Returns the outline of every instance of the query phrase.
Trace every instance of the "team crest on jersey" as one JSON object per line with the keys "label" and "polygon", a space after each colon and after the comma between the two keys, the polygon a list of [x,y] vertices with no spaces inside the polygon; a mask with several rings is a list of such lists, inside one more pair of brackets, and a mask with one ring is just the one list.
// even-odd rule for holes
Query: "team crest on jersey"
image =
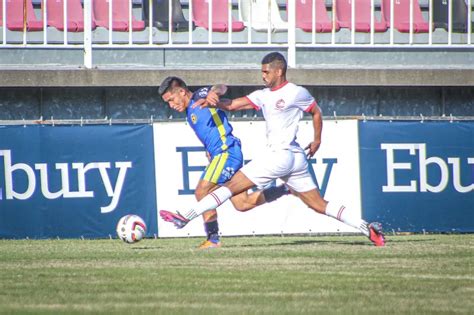
{"label": "team crest on jersey", "polygon": [[232,167],[226,167],[226,168],[222,170],[222,176],[227,180],[225,181],[230,180],[230,179],[235,173],[235,169]]}
{"label": "team crest on jersey", "polygon": [[193,113],[192,115],[191,113],[191,120],[193,124],[196,124],[197,120],[197,116]]}
{"label": "team crest on jersey", "polygon": [[199,97],[203,98],[207,96],[208,92],[208,88],[202,88],[198,93]]}
{"label": "team crest on jersey", "polygon": [[282,110],[285,106],[285,101],[282,99],[278,100],[275,104],[275,108],[279,110]]}

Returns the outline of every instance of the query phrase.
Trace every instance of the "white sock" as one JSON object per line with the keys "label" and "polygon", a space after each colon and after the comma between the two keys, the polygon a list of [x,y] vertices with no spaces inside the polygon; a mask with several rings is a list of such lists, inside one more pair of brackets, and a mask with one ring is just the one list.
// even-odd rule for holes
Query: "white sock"
{"label": "white sock", "polygon": [[217,189],[205,196],[205,197],[195,204],[195,206],[188,210],[179,213],[182,215],[182,216],[189,220],[191,220],[201,215],[205,212],[216,208],[227,200],[232,196],[232,192],[228,188],[223,186]]}
{"label": "white sock", "polygon": [[367,226],[367,222],[361,219],[355,215],[348,209],[344,205],[333,202],[329,202],[326,207],[326,215],[334,218],[340,221],[361,231],[365,235],[369,238],[369,231]]}

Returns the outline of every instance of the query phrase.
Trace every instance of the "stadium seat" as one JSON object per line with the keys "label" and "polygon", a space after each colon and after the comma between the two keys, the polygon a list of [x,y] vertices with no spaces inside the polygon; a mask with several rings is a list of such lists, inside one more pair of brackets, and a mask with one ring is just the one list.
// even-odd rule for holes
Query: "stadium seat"
{"label": "stadium seat", "polygon": [[[312,32],[313,26],[313,14],[315,17],[315,32],[331,32],[333,28],[333,21],[329,18],[325,3],[325,0],[302,0],[296,0],[296,26],[304,31],[308,32]],[[334,21],[335,30],[338,31],[340,28],[338,22]],[[314,14],[312,13],[313,5],[313,1],[315,1]],[[287,7],[288,10],[288,4]]]}
{"label": "stadium seat", "polygon": [[[467,32],[468,27],[467,20],[468,12],[468,8],[465,0],[452,0],[452,32]],[[449,27],[449,7],[447,1],[433,1],[433,19],[435,28],[442,28],[448,31]],[[474,26],[472,29],[474,30]]]}
{"label": "stadium seat", "polygon": [[[153,25],[159,29],[159,30],[168,31],[169,25],[169,0],[152,0],[152,19]],[[173,31],[189,31],[189,22],[184,16],[181,4],[179,0],[171,0],[172,8],[172,22],[171,26]],[[143,19],[146,25],[149,25],[150,0],[143,0]],[[191,25],[192,30],[196,29],[195,28],[194,22],[192,22]]]}
{"label": "stadium seat", "polygon": [[[24,5],[24,0],[6,0],[6,13],[7,11],[6,24],[8,29],[14,31],[23,31],[24,25]],[[26,0],[26,9],[27,7],[26,16],[26,31],[39,31],[43,29],[43,23],[36,18],[31,0]],[[2,1],[0,0],[0,26],[3,25],[3,8]]]}
{"label": "stadium seat", "polygon": [[[371,28],[371,0],[335,0],[336,6],[336,18],[340,26],[339,27],[352,29],[351,20],[352,22],[351,13],[352,1],[355,1],[355,31],[362,32],[370,32]],[[374,32],[383,32],[387,30],[387,24],[382,13],[380,20],[379,22],[375,16],[374,27]]]}
{"label": "stadium seat", "polygon": [[244,25],[249,27],[251,23],[252,28],[257,31],[266,31],[270,28],[271,31],[286,31],[288,28],[288,23],[281,18],[278,5],[275,0],[239,0],[239,17],[241,21],[243,21]]}
{"label": "stadium seat", "polygon": [[[228,0],[212,0],[212,30],[218,32],[225,32],[229,31],[228,19],[229,17]],[[209,0],[192,0],[193,8],[193,20],[197,26],[203,27],[209,30]],[[242,31],[244,28],[244,24],[240,21],[234,21],[232,18],[232,31]]]}
{"label": "stadium seat", "polygon": [[[410,0],[397,0],[393,2],[394,10],[393,19],[394,27],[400,32],[410,32]],[[413,0],[413,33],[425,33],[429,31],[429,23],[424,20],[418,1]],[[382,11],[384,17],[387,22],[388,27],[391,27],[390,22],[391,4],[391,0],[383,0]]]}
{"label": "stadium seat", "polygon": [[[68,32],[80,32],[84,31],[84,15],[81,3],[81,0],[67,0],[67,19],[66,23]],[[47,13],[48,25],[52,26],[61,31],[64,31],[64,8],[65,0],[47,0]],[[97,28],[96,27],[94,16],[92,16],[91,27],[93,29]],[[42,2],[42,8],[44,11],[44,0]]]}
{"label": "stadium seat", "polygon": [[[119,1],[112,1],[112,30],[117,31],[129,31],[129,1],[133,0],[121,0]],[[109,0],[93,0],[93,6],[94,14],[97,26],[100,26],[109,29]],[[132,30],[137,31],[141,31],[145,29],[145,25],[144,21],[138,21],[132,15]]]}

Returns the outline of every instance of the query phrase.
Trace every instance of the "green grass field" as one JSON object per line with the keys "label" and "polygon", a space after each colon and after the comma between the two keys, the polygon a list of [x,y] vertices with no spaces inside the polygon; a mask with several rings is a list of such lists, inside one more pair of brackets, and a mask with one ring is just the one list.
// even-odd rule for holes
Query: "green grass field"
{"label": "green grass field", "polygon": [[365,238],[356,236],[257,237],[224,238],[224,248],[203,251],[194,249],[202,239],[148,239],[136,244],[128,245],[117,240],[0,240],[0,313],[17,314],[88,313],[143,314],[384,314],[474,314],[474,235],[413,235],[388,237],[388,245],[383,248],[372,247]]}

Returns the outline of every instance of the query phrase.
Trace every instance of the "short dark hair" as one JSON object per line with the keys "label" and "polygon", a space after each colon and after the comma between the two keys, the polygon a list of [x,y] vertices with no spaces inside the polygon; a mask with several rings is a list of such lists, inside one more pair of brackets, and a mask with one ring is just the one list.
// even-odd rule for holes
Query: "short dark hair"
{"label": "short dark hair", "polygon": [[286,74],[287,67],[287,63],[285,58],[281,53],[277,52],[273,52],[268,54],[263,58],[261,63],[262,65],[267,64],[271,64],[272,66],[276,66],[284,71],[282,72]]}
{"label": "short dark hair", "polygon": [[158,92],[161,96],[173,88],[177,87],[181,87],[187,89],[187,85],[186,84],[181,78],[173,76],[168,76],[170,77],[165,78],[158,88]]}

